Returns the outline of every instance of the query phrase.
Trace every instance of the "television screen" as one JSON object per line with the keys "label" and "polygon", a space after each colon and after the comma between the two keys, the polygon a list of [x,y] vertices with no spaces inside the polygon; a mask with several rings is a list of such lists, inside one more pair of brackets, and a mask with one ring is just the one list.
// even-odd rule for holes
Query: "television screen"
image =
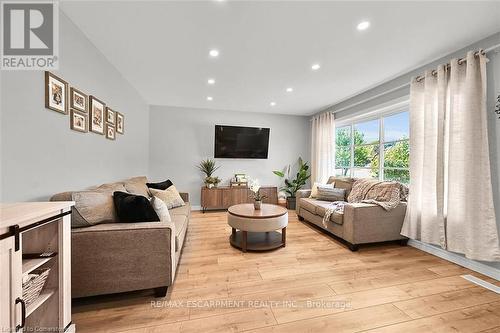
{"label": "television screen", "polygon": [[268,159],[268,149],[270,129],[268,128],[263,128],[243,127],[233,126],[215,125],[215,147],[214,152],[215,158],[243,158],[264,159]]}

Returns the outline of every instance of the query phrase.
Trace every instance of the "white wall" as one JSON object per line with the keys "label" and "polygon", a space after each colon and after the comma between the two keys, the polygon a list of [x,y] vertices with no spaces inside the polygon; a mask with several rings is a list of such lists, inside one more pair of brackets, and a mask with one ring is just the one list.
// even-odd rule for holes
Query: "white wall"
{"label": "white wall", "polygon": [[170,178],[179,190],[189,192],[191,203],[195,206],[200,206],[200,188],[202,184],[202,174],[196,169],[196,165],[203,159],[214,156],[214,133],[216,124],[256,127],[270,127],[269,159],[215,159],[221,167],[215,174],[223,179],[223,184],[228,184],[229,180],[236,173],[245,173],[250,177],[259,179],[261,185],[278,185],[279,179],[271,171],[285,167],[287,163],[295,163],[300,155],[307,162],[310,157],[310,123],[308,117],[227,111],[159,106],[151,106],[150,111],[150,178],[159,181]]}
{"label": "white wall", "polygon": [[118,135],[117,141],[111,141],[100,135],[73,131],[69,127],[70,117],[44,108],[44,73],[40,71],[2,71],[1,76],[1,192],[3,201],[21,201],[46,200],[53,194],[60,191],[79,189],[92,185],[136,175],[146,175],[148,167],[148,106],[137,92],[91,43],[83,34],[62,12],[60,18],[60,70],[54,73],[84,92],[94,95],[125,115],[125,136]]}

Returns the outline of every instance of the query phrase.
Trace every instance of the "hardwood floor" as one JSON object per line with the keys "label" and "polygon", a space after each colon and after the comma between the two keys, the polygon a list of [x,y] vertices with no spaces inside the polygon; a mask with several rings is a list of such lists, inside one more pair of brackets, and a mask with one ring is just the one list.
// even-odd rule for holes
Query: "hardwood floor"
{"label": "hardwood floor", "polygon": [[298,221],[294,211],[289,211],[290,221],[287,230],[287,247],[270,252],[260,253],[243,253],[231,247],[228,240],[231,229],[226,223],[225,212],[193,213],[175,282],[165,298],[154,298],[151,292],[139,292],[77,300],[73,307],[73,319],[79,332],[120,332],[135,333],[192,332],[366,332],[500,332],[500,295],[480,287],[460,277],[464,274],[472,274],[500,286],[499,282],[410,247],[402,247],[396,244],[361,247],[358,252],[352,252],[337,241],[308,225]]}

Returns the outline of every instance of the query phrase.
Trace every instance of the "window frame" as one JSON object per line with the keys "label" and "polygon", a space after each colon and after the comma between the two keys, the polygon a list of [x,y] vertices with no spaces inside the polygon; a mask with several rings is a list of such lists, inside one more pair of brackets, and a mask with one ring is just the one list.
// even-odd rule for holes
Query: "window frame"
{"label": "window frame", "polygon": [[[336,137],[337,129],[348,127],[350,136],[350,146],[338,146],[335,141],[335,150],[339,147],[350,147],[350,163],[348,167],[337,167],[337,161],[335,161],[335,170],[342,170],[348,168],[348,174],[345,176],[353,177],[356,170],[371,170],[371,168],[361,167],[356,167],[354,164],[354,157],[355,147],[378,145],[379,147],[379,154],[378,177],[379,180],[384,180],[384,170],[405,170],[409,172],[410,168],[396,167],[385,167],[385,145],[405,141],[409,141],[410,137],[410,133],[408,133],[408,139],[402,139],[385,142],[385,133],[384,118],[403,113],[409,113],[409,103],[403,103],[380,112],[370,113],[370,115],[358,117],[355,117],[338,122],[335,127],[335,139]],[[354,140],[354,129],[355,124],[371,121],[378,120],[379,136],[378,143],[370,143],[358,145],[355,145]]]}

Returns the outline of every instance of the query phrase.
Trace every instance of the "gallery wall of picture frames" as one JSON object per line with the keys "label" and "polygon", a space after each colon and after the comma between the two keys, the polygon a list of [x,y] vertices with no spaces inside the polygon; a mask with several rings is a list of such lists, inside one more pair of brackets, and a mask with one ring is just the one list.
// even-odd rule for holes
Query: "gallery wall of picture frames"
{"label": "gallery wall of picture frames", "polygon": [[90,132],[105,136],[108,140],[116,140],[116,134],[124,134],[124,115],[108,106],[102,101],[92,95],[87,95],[75,87],[69,85],[66,81],[46,70],[45,75],[45,108],[70,116],[70,128],[76,131],[86,133]]}

